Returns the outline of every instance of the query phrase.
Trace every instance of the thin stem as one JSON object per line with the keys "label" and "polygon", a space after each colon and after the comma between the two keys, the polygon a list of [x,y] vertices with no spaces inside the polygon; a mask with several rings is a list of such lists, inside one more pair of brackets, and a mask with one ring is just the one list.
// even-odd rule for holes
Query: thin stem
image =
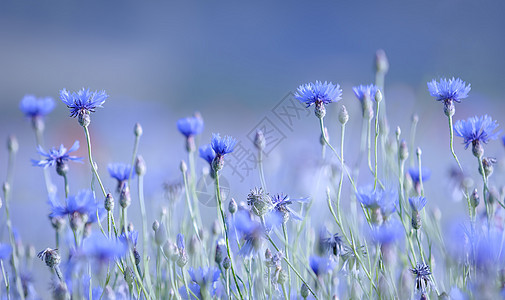
{"label": "thin stem", "polygon": [[371,140],[370,142],[371,134],[371,124],[372,120],[370,119],[368,119],[367,125],[367,129],[366,133],[367,139],[366,144],[367,142],[367,161],[369,169],[373,174],[373,171],[371,163]]}
{"label": "thin stem", "polygon": [[7,297],[8,300],[10,300],[10,286],[9,279],[5,271],[4,264],[3,265],[3,260],[0,260],[0,265],[2,273],[2,275],[5,285]]}
{"label": "thin stem", "polygon": [[374,189],[376,188],[377,184],[378,177],[377,173],[378,169],[378,149],[377,149],[379,134],[380,133],[379,129],[379,113],[380,101],[376,101],[377,105],[376,106],[376,110],[375,127],[375,131],[374,150],[374,160],[375,158],[374,165],[375,165],[374,170]]}
{"label": "thin stem", "polygon": [[[414,149],[414,145],[416,132],[418,120],[418,116],[414,116],[412,120],[411,128],[410,133],[410,139],[409,143],[410,153],[413,153]],[[413,156],[411,156],[410,160],[410,164],[413,165]],[[452,126],[451,127],[452,129]]]}
{"label": "thin stem", "polygon": [[183,281],[184,286],[189,299],[191,298],[190,293],[190,291],[185,278],[185,275],[183,267],[181,267],[181,273]]}
{"label": "thin stem", "polygon": [[199,230],[194,213],[193,214],[192,204],[189,195],[189,191],[188,180],[186,172],[182,172],[185,190],[185,196],[193,227],[196,235],[199,240],[202,241],[200,236],[199,234]]}
{"label": "thin stem", "polygon": [[420,196],[424,196],[424,190],[423,181],[422,172],[421,155],[421,151],[416,151],[417,153],[418,164],[419,172],[419,176],[420,192]]}
{"label": "thin stem", "polygon": [[[83,127],[84,129],[86,140],[87,141],[88,155],[89,161],[92,168],[93,173],[99,184],[104,197],[105,197],[107,193],[106,192],[98,173],[96,169],[95,164],[92,157],[91,142],[88,127]],[[100,224],[100,220],[98,220],[99,225]]]}
{"label": "thin stem", "polygon": [[[331,145],[327,139],[325,134],[324,133],[324,123],[323,118],[320,118],[320,128],[322,135],[324,141],[341,162],[345,165],[342,158],[338,153]],[[344,168],[350,182],[354,189],[354,191],[357,191],[357,189],[353,179],[352,178],[347,167]]]}
{"label": "thin stem", "polygon": [[70,191],[69,189],[69,185],[68,178],[66,173],[65,173],[61,176],[63,176],[64,180],[65,198],[68,198],[69,196]]}
{"label": "thin stem", "polygon": [[151,288],[151,281],[147,255],[148,249],[148,243],[147,220],[147,216],[146,212],[144,199],[143,182],[144,175],[139,175],[137,180],[138,186],[138,194],[141,213],[142,224],[143,246],[142,244],[143,266],[144,266],[143,270],[144,276],[146,280],[146,284]]}
{"label": "thin stem", "polygon": [[137,154],[140,137],[140,135],[135,135],[134,147],[133,150],[132,155],[131,166],[129,175],[128,180],[128,185],[130,188],[131,179],[133,174],[135,161]]}
{"label": "thin stem", "polygon": [[463,171],[462,167],[457,157],[453,147],[453,125],[452,116],[450,115],[449,114],[448,118],[450,134],[450,148],[451,152],[459,167],[461,171]]}
{"label": "thin stem", "polygon": [[219,182],[219,174],[216,170],[214,174],[215,176],[215,184],[216,196],[218,203],[218,214],[220,214],[223,225],[223,227],[225,235],[225,239],[228,257],[230,258],[230,263],[231,269],[236,287],[242,300],[244,299],[239,286],[237,276],[234,269],[233,258],[232,260],[231,252],[229,244],[228,232],[228,228],[227,228],[225,215],[222,207],[222,203]]}
{"label": "thin stem", "polygon": [[487,179],[483,165],[482,158],[482,156],[478,157],[477,157],[479,165],[479,172],[482,176],[483,182],[483,197],[486,208],[486,213],[488,222],[488,226],[491,225],[491,217],[492,219],[491,211],[492,209],[487,200],[487,191],[488,193]]}
{"label": "thin stem", "polygon": [[[285,254],[288,259],[289,259],[289,249],[288,244],[289,246],[288,234],[285,223],[283,223],[282,226],[285,243]],[[287,271],[288,275],[288,284],[290,287],[291,283],[291,273],[289,267]],[[292,299],[290,298],[291,294],[291,289],[289,289],[289,297],[286,299]]]}
{"label": "thin stem", "polygon": [[263,152],[262,150],[258,150],[258,168],[259,172],[260,182],[262,186],[263,191],[267,192],[267,188],[265,179],[264,175],[263,166]]}
{"label": "thin stem", "polygon": [[345,166],[344,163],[344,146],[345,128],[345,124],[342,124],[341,129],[341,141],[340,145],[341,163],[341,170],[338,188],[336,206],[337,204],[337,212],[339,213],[338,218],[341,219],[340,214],[340,204],[341,194],[343,182],[343,170]]}

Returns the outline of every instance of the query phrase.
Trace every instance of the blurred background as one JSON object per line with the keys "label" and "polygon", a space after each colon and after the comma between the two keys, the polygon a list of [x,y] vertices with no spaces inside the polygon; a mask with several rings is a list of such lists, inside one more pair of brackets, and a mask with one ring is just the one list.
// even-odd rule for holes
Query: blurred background
{"label": "blurred background", "polygon": [[[180,181],[179,162],[186,158],[184,139],[175,126],[177,120],[199,111],[205,120],[205,128],[199,144],[209,143],[213,132],[235,136],[248,151],[252,151],[251,133],[262,126],[277,129],[266,162],[267,183],[272,192],[284,192],[296,197],[312,196],[318,202],[317,193],[325,188],[315,184],[314,173],[320,159],[319,128],[312,111],[296,110],[297,114],[288,120],[281,112],[292,99],[291,93],[301,84],[317,80],[338,82],[343,89],[343,101],[351,115],[346,146],[351,162],[358,147],[361,127],[360,107],[352,92],[352,86],[374,82],[374,60],[377,49],[385,49],[390,65],[385,87],[389,124],[392,133],[398,125],[408,140],[412,116],[415,112],[420,118],[415,144],[423,149],[423,164],[432,170],[432,178],[424,185],[431,208],[440,207],[443,215],[465,210],[465,203],[454,204],[447,186],[450,168],[455,165],[448,146],[448,124],[442,108],[428,93],[426,82],[439,77],[459,77],[472,85],[471,95],[456,107],[456,120],[487,113],[502,123],[505,58],[504,1],[450,1],[363,1],[359,3],[330,1],[324,2],[293,1],[281,3],[271,1],[184,3],[124,1],[46,2],[0,2],[0,139],[14,133],[19,142],[11,207],[14,223],[22,237],[40,251],[53,243],[53,232],[47,217],[49,212],[41,169],[31,166],[30,159],[37,158],[34,135],[29,122],[18,109],[19,102],[25,94],[54,97],[57,107],[46,119],[45,149],[63,144],[69,148],[76,139],[82,143],[77,155],[86,157],[84,134],[76,120],[68,117],[68,110],[59,99],[59,91],[64,88],[73,91],[85,87],[95,90],[105,90],[111,97],[92,116],[90,129],[100,173],[110,191],[114,191],[115,183],[106,175],[106,165],[111,162],[130,162],[133,145],[133,127],[136,122],[142,123],[144,131],[139,150],[147,162],[146,193],[151,221],[158,216],[163,202],[163,183]],[[246,174],[233,172],[231,162],[223,173],[230,185],[230,195],[244,201],[250,188],[260,184],[256,169]],[[70,164],[71,191],[89,187],[90,173],[88,164]],[[478,179],[475,158],[455,138],[455,149],[470,174]],[[340,103],[328,107],[327,125],[334,144],[339,140],[339,126],[336,118]],[[486,148],[486,155],[497,157],[502,163],[503,147],[501,140],[491,142]],[[7,150],[3,146],[0,150],[0,179],[4,180],[7,167]],[[51,173],[60,193],[63,189],[61,180],[51,168]],[[214,217],[215,209],[201,209],[202,213]],[[134,199],[131,216],[135,219],[138,204]],[[39,289],[47,289],[47,282],[38,279]],[[6,230],[1,228],[0,240],[6,241]],[[198,170],[206,166],[202,160],[198,160]],[[367,177],[358,180],[361,185],[368,184]]]}

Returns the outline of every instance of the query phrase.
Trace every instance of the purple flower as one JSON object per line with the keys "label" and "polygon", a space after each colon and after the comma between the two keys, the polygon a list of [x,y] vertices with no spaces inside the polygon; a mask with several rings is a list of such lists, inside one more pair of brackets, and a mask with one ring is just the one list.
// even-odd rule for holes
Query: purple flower
{"label": "purple flower", "polygon": [[204,126],[203,119],[200,117],[186,117],[188,118],[183,118],[178,120],[177,123],[177,127],[180,132],[187,138],[200,134],[203,130]]}
{"label": "purple flower", "polygon": [[117,240],[110,239],[100,234],[94,234],[84,240],[81,251],[84,256],[90,260],[93,260],[97,262],[102,265],[106,264],[111,261],[117,258],[124,256],[127,250],[127,245]]}
{"label": "purple flower", "polygon": [[436,97],[437,102],[438,101],[450,102],[454,101],[459,103],[463,99],[468,97],[468,94],[471,89],[471,84],[466,85],[466,83],[459,78],[455,79],[454,77],[451,79],[442,78],[438,83],[434,78],[431,82],[427,83],[429,91],[431,96]]}
{"label": "purple flower", "polygon": [[322,257],[314,255],[309,256],[309,264],[311,268],[316,275],[318,277],[326,274],[330,272],[335,268],[336,264],[335,262],[328,257]]}
{"label": "purple flower", "polygon": [[222,156],[229,153],[233,152],[235,146],[237,142],[235,139],[229,136],[225,136],[224,138],[221,138],[219,133],[217,134],[213,134],[212,141],[211,139],[211,144],[212,148],[216,154],[216,156]]}
{"label": "purple flower", "polygon": [[38,153],[43,156],[47,158],[40,160],[32,160],[32,164],[35,166],[40,166],[45,168],[56,164],[57,166],[65,163],[70,160],[73,161],[81,161],[82,158],[74,156],[70,156],[69,153],[76,151],[79,147],[79,141],[75,141],[72,147],[68,150],[61,144],[58,150],[54,147],[48,152],[44,151],[41,146],[38,146]]}
{"label": "purple flower", "polygon": [[417,197],[409,198],[409,203],[413,211],[418,212],[422,210],[425,206],[427,204],[427,200],[425,197],[419,196],[421,197]]}
{"label": "purple flower", "polygon": [[210,144],[206,144],[208,145],[201,146],[199,149],[199,153],[201,158],[202,158],[209,163],[209,164],[212,168],[212,163],[214,159],[216,156],[216,154]]}
{"label": "purple flower", "polygon": [[[419,168],[409,168],[408,172],[414,184],[418,184],[420,181],[420,175]],[[428,180],[431,176],[431,172],[430,169],[423,167],[421,169],[422,177],[422,181],[424,182]]]}
{"label": "purple flower", "polygon": [[12,251],[12,247],[8,244],[1,244],[0,242],[0,258],[1,260],[5,260],[5,259],[9,258]]}
{"label": "purple flower", "polygon": [[274,195],[271,199],[271,203],[273,204],[273,210],[278,213],[282,215],[285,222],[284,223],[290,218],[288,217],[292,217],[297,220],[302,220],[302,217],[298,215],[298,214],[288,207],[288,205],[292,204],[295,202],[303,203],[307,203],[308,202],[308,198],[296,199],[290,199],[288,195],[285,195],[282,193]]}
{"label": "purple flower", "polygon": [[51,207],[51,211],[50,218],[68,216],[70,217],[70,223],[71,227],[78,228],[82,227],[83,224],[89,223],[93,223],[97,221],[97,212],[99,216],[103,216],[105,212],[103,205],[99,205],[93,192],[87,189],[79,191],[76,195],[72,195],[67,198],[65,207],[57,202],[53,195],[48,202]]}
{"label": "purple flower", "polygon": [[465,149],[467,149],[470,144],[475,147],[477,145],[482,143],[487,144],[489,140],[493,139],[497,139],[500,132],[493,132],[498,126],[497,122],[487,115],[479,117],[471,117],[466,120],[461,120],[457,121],[454,125],[455,134],[460,137],[464,138]]}
{"label": "purple flower", "polygon": [[26,95],[21,101],[19,107],[22,112],[28,117],[33,119],[44,116],[50,113],[54,108],[55,104],[53,99],[49,97],[37,98],[33,95]]}
{"label": "purple flower", "polygon": [[120,163],[112,163],[114,164],[109,164],[107,168],[110,176],[115,179],[117,180],[117,191],[120,192],[125,182],[130,178],[130,174],[132,175],[132,179],[135,175],[134,171],[132,173],[132,168],[130,164]]}
{"label": "purple flower", "polygon": [[372,84],[368,85],[362,85],[353,87],[353,90],[355,95],[358,99],[359,101],[363,103],[364,99],[367,98],[370,100],[375,100],[375,96],[377,92],[379,89],[376,85]]}
{"label": "purple flower", "polygon": [[398,221],[392,220],[392,221],[384,223],[380,226],[377,226],[372,229],[372,238],[375,243],[383,245],[389,245],[397,241],[403,236],[404,232],[403,226]]}
{"label": "purple flower", "polygon": [[306,104],[306,108],[314,104],[319,105],[323,104],[325,105],[333,102],[337,102],[342,99],[342,91],[339,85],[335,85],[330,82],[325,82],[317,81],[314,83],[309,83],[304,85],[300,85],[297,90],[295,94],[295,98],[302,102]]}
{"label": "purple flower", "polygon": [[60,91],[60,99],[66,104],[70,111],[70,116],[73,117],[80,116],[94,112],[97,107],[102,107],[102,105],[109,96],[103,91],[96,91],[92,92],[88,89],[83,88],[77,92],[73,92],[71,93],[65,89]]}

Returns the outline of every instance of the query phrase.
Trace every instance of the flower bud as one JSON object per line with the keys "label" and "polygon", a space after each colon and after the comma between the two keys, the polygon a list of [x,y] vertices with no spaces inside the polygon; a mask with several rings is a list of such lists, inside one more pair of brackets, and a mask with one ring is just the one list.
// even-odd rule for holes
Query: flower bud
{"label": "flower bud", "polygon": [[186,265],[189,259],[186,253],[186,251],[182,250],[177,261],[177,265],[182,268],[183,267]]}
{"label": "flower bud", "polygon": [[142,125],[141,127],[140,123],[136,123],[134,126],[134,134],[137,138],[138,137],[142,136],[143,132]]}
{"label": "flower bud", "polygon": [[200,246],[198,238],[197,239],[196,235],[193,235],[190,240],[189,244],[188,249],[189,254],[192,255],[198,252],[199,250],[199,246]]}
{"label": "flower bud", "polygon": [[220,225],[218,220],[214,220],[214,222],[212,224],[212,234],[215,236],[219,235],[221,232],[221,230]]}
{"label": "flower bud", "polygon": [[234,198],[231,198],[230,203],[229,201],[228,211],[232,214],[233,214],[237,211],[238,207],[236,202]]}
{"label": "flower bud", "polygon": [[419,211],[413,210],[412,213],[411,223],[413,228],[417,230],[421,228],[422,227],[422,223],[421,216]]}
{"label": "flower bud", "polygon": [[139,154],[136,158],[135,163],[135,171],[138,176],[142,176],[145,175],[146,171],[146,164],[142,156],[140,155]]}
{"label": "flower bud", "polygon": [[135,248],[134,247],[133,252],[135,263],[136,266],[139,266],[141,261],[141,257],[137,249]]}
{"label": "flower bud", "polygon": [[345,106],[343,105],[342,105],[338,116],[339,122],[343,125],[344,125],[348,122],[349,118],[349,115],[347,110]]}
{"label": "flower bud", "polygon": [[120,194],[119,202],[121,207],[125,209],[131,204],[131,199],[130,190],[128,186],[128,185],[124,184],[122,188]]}
{"label": "flower bud", "polygon": [[389,64],[385,51],[382,49],[380,49],[376,51],[375,59],[375,63],[376,71],[379,73],[387,73],[389,69]]}
{"label": "flower bud", "polygon": [[266,146],[266,140],[264,135],[262,131],[261,130],[257,130],[255,137],[254,142],[255,147],[260,151],[263,151]]}
{"label": "flower bud", "polygon": [[111,193],[108,193],[106,196],[104,203],[104,206],[105,210],[110,211],[112,211],[114,208],[114,199]]}
{"label": "flower bud", "polygon": [[160,246],[164,244],[167,240],[167,234],[165,228],[165,227],[160,225],[156,231],[155,232],[155,241],[158,246]]}
{"label": "flower bud", "polygon": [[379,103],[382,101],[383,97],[381,92],[378,88],[377,91],[375,95],[374,96],[376,102]]}
{"label": "flower bud", "polygon": [[90,119],[90,115],[87,113],[80,113],[78,116],[78,123],[83,127],[88,127],[91,121]]}
{"label": "flower bud", "polygon": [[477,189],[475,188],[470,197],[470,202],[472,206],[472,207],[476,208],[479,205],[480,201],[480,197],[479,197]]}
{"label": "flower bud", "polygon": [[303,283],[300,290],[300,293],[304,300],[305,299],[308,297],[309,293],[308,286],[304,283]]}
{"label": "flower bud", "polygon": [[152,228],[155,233],[159,228],[160,226],[160,223],[156,220],[155,220],[152,225]]}
{"label": "flower bud", "polygon": [[472,142],[472,152],[475,157],[480,158],[482,157],[484,153],[484,149],[480,142],[477,140],[476,140]]}
{"label": "flower bud", "polygon": [[272,257],[272,253],[271,250],[267,248],[265,251],[265,259],[267,260],[271,260],[273,256]]}
{"label": "flower bud", "polygon": [[229,257],[225,257],[222,264],[224,269],[226,270],[230,269],[231,265],[231,262]]}
{"label": "flower bud", "polygon": [[221,155],[216,155],[216,156],[212,162],[212,170],[214,170],[216,172],[220,171],[224,166],[224,157]]}
{"label": "flower bud", "polygon": [[19,146],[18,141],[15,135],[9,135],[7,142],[7,147],[9,152],[12,153],[17,153]]}
{"label": "flower bud", "polygon": [[124,271],[124,280],[125,280],[127,284],[131,286],[133,284],[135,276],[133,270],[128,266],[127,266]]}
{"label": "flower bud", "polygon": [[221,264],[221,261],[222,263],[225,256],[224,250],[221,244],[216,244],[215,255],[215,261],[218,265]]}
{"label": "flower bud", "polygon": [[183,159],[180,164],[180,168],[181,172],[186,173],[188,169],[187,165]]}
{"label": "flower bud", "polygon": [[448,100],[450,101],[444,101],[444,114],[449,117],[452,117],[455,113],[455,108],[454,104],[452,100]]}
{"label": "flower bud", "polygon": [[69,168],[68,164],[62,161],[57,161],[56,164],[56,170],[57,174],[61,176],[65,176],[68,172]]}
{"label": "flower bud", "polygon": [[[487,157],[486,157],[482,159],[482,164],[484,169],[484,173],[486,177],[487,177],[491,176],[494,170],[494,166],[493,168],[494,163],[496,163],[496,159]],[[482,172],[479,167],[479,173],[482,174]]]}
{"label": "flower bud", "polygon": [[176,246],[175,243],[168,241],[163,245],[163,251],[167,257],[173,261],[177,260],[179,256],[179,251]]}
{"label": "flower bud", "polygon": [[315,113],[316,117],[320,119],[324,118],[324,117],[326,113],[326,109],[322,101],[316,101],[315,104]]}
{"label": "flower bud", "polygon": [[59,265],[61,261],[61,258],[57,250],[57,249],[46,248],[46,249],[40,252],[37,256],[44,261],[49,268],[52,268]]}

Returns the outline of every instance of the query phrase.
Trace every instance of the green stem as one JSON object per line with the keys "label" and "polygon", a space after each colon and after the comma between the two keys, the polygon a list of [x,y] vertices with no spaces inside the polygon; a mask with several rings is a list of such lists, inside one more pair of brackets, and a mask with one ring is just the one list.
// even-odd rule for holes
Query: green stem
{"label": "green stem", "polygon": [[450,148],[451,152],[459,167],[461,171],[463,171],[462,167],[457,157],[453,147],[453,125],[452,116],[448,116],[449,127],[450,131]]}
{"label": "green stem", "polygon": [[380,130],[379,125],[379,112],[380,102],[376,101],[377,104],[376,107],[375,130],[374,149],[374,160],[375,158],[374,165],[374,189],[376,188],[378,179],[378,173],[377,175],[378,167],[378,149],[377,149]]}
{"label": "green stem", "polygon": [[[89,161],[92,168],[92,171],[99,184],[104,197],[105,197],[107,193],[106,192],[98,173],[96,169],[95,164],[92,157],[91,142],[88,127],[83,127],[84,129],[86,140],[87,141],[88,155]],[[100,224],[100,220],[98,220],[99,225]]]}
{"label": "green stem", "polygon": [[4,264],[3,265],[3,260],[0,260],[0,265],[2,273],[2,275],[5,285],[7,297],[8,300],[10,300],[10,286],[9,279],[5,271]]}
{"label": "green stem", "polygon": [[243,300],[244,298],[240,289],[238,282],[237,276],[234,269],[233,258],[232,260],[231,252],[229,244],[228,232],[228,228],[227,228],[225,215],[222,207],[222,203],[219,182],[219,174],[216,170],[214,174],[215,176],[215,184],[216,196],[218,203],[218,215],[220,214],[223,225],[223,227],[225,235],[225,239],[228,257],[229,256],[231,269],[236,287],[239,293],[241,299]]}
{"label": "green stem", "polygon": [[67,174],[65,173],[61,176],[63,176],[64,180],[65,198],[68,198],[69,196],[69,192],[70,192],[69,188],[69,184]]}
{"label": "green stem", "polygon": [[[343,170],[345,166],[344,163],[344,146],[345,128],[345,124],[342,124],[341,129],[341,141],[340,145],[341,163],[341,169]],[[343,171],[341,171],[340,176],[338,188],[336,206],[337,204],[337,212],[339,213],[338,218],[341,219],[340,212],[340,204],[341,194],[343,182]]]}
{"label": "green stem", "polygon": [[199,230],[194,213],[193,212],[192,205],[189,194],[189,189],[188,180],[186,172],[182,172],[185,189],[185,196],[193,227],[194,230],[197,237],[202,243],[203,246],[203,244],[202,240],[199,234]]}
{"label": "green stem", "polygon": [[262,150],[258,150],[258,166],[260,181],[263,190],[266,194],[267,190],[266,182],[265,180],[263,168],[263,152]]}
{"label": "green stem", "polygon": [[484,169],[482,160],[482,156],[478,157],[477,157],[479,165],[479,172],[482,176],[483,184],[483,197],[486,208],[486,213],[488,222],[488,226],[490,226],[491,225],[492,213],[491,211],[492,209],[487,200],[487,191],[488,193],[487,178]]}
{"label": "green stem", "polygon": [[183,283],[185,287],[189,300],[191,297],[190,291],[186,281],[185,276],[184,270],[181,266],[181,274],[183,281]]}
{"label": "green stem", "polygon": [[134,169],[135,161],[137,154],[140,137],[139,135],[135,135],[134,148],[133,148],[131,164],[130,173],[128,179],[128,185],[130,188],[131,184],[131,180],[133,173]]}
{"label": "green stem", "polygon": [[[410,133],[410,139],[409,143],[410,153],[413,153],[414,149],[414,145],[416,132],[418,120],[417,116],[414,116],[412,120],[411,128]],[[413,164],[413,156],[411,156],[410,163],[412,166]],[[452,134],[452,129],[451,131]],[[452,128],[452,126],[450,127]]]}
{"label": "green stem", "polygon": [[357,191],[357,189],[353,179],[352,178],[347,167],[346,167],[344,162],[342,158],[338,153],[332,146],[327,139],[325,134],[324,133],[324,123],[323,118],[320,118],[320,128],[322,135],[324,141],[336,156],[342,163],[345,166],[344,169],[352,186],[353,186],[354,191]]}
{"label": "green stem", "polygon": [[[285,254],[287,259],[289,260],[289,249],[288,244],[289,246],[288,233],[286,227],[286,226],[283,222],[282,226],[285,243]],[[291,286],[291,273],[289,267],[287,271],[288,275],[288,285]],[[291,299],[291,289],[289,289],[289,297],[286,299]],[[283,286],[284,288],[284,285]]]}
{"label": "green stem", "polygon": [[148,249],[148,243],[147,220],[147,216],[145,207],[143,187],[143,181],[144,175],[139,175],[137,180],[138,186],[138,194],[141,213],[143,242],[142,248],[143,264],[144,268],[143,269],[144,276],[146,280],[146,284],[150,287],[152,286],[151,281],[147,255]]}

